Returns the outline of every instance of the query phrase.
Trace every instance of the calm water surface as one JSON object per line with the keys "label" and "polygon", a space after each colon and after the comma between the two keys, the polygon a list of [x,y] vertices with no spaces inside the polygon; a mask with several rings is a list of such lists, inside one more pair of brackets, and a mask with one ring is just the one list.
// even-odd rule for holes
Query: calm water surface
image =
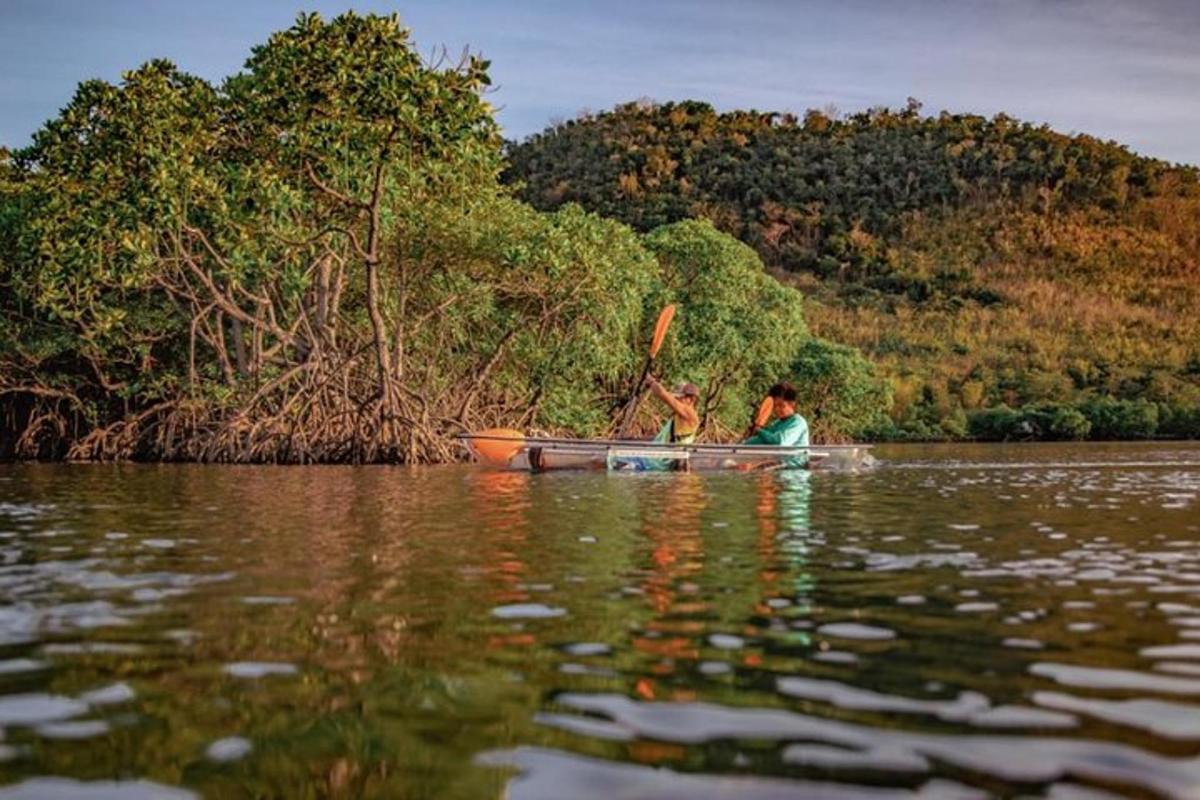
{"label": "calm water surface", "polygon": [[1200,796],[1200,446],[880,447],[882,466],[868,474],[683,475],[502,474],[457,467],[421,469],[27,465],[0,468],[0,799],[255,797],[541,798],[1027,797]]}

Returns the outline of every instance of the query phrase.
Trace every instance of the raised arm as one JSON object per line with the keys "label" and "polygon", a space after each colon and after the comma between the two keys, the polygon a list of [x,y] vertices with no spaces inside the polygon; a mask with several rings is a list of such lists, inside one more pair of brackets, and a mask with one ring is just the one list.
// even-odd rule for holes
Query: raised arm
{"label": "raised arm", "polygon": [[698,421],[698,414],[693,406],[682,401],[665,388],[660,382],[651,375],[647,377],[647,381],[653,394],[676,414],[693,422]]}

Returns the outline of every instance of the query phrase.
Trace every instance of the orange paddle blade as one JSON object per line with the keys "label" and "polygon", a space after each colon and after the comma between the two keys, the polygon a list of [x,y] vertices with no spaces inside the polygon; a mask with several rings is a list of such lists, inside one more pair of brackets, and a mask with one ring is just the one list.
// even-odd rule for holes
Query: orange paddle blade
{"label": "orange paddle blade", "polygon": [[651,345],[649,351],[649,355],[652,360],[655,357],[660,349],[664,341],[669,327],[676,313],[676,308],[674,304],[668,304],[661,312],[657,321]]}
{"label": "orange paddle blade", "polygon": [[512,458],[521,450],[525,442],[524,435],[519,431],[511,429],[495,428],[480,432],[476,435],[495,438],[470,439],[470,449],[478,460],[489,465],[500,467],[507,466]]}
{"label": "orange paddle blade", "polygon": [[769,422],[774,406],[773,400],[769,395],[763,399],[758,408],[754,418],[754,424],[758,427],[763,427]]}

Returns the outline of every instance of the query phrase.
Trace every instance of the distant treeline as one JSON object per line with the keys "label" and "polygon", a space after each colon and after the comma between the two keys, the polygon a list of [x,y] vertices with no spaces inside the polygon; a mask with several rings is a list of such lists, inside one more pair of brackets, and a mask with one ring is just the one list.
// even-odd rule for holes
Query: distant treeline
{"label": "distant treeline", "polygon": [[971,438],[989,441],[1071,441],[1091,439],[1104,440],[1139,440],[1157,438],[1200,438],[1200,407],[1184,408],[1142,400],[1120,400],[1104,397],[1087,401],[1079,405],[1052,403],[1034,403],[1016,410],[1003,406],[973,411],[967,415],[966,434]]}
{"label": "distant treeline", "polygon": [[[806,292],[806,320],[815,334],[861,349],[887,381],[891,402],[888,423],[871,433],[877,438],[1035,438],[1054,435],[1036,408],[1069,405],[1092,423],[1071,426],[1072,438],[1085,437],[1200,436],[1196,412],[1200,401],[1200,184],[1196,170],[1137,156],[1121,146],[1083,135],[1068,136],[1003,115],[927,114],[912,100],[904,110],[876,109],[847,116],[813,110],[803,117],[751,111],[718,113],[705,103],[632,103],[553,126],[521,143],[509,144],[506,177],[526,200],[543,210],[574,202],[642,229],[697,216],[750,244],[783,281]],[[1155,423],[1114,427],[1085,411],[1110,401],[1155,409]],[[1027,414],[1003,433],[979,420],[1009,418]]]}

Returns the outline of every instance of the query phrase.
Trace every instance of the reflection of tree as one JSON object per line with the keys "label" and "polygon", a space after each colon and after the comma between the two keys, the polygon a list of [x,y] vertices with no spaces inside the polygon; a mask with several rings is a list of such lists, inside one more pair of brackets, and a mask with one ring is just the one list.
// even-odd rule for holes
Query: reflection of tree
{"label": "reflection of tree", "polygon": [[[797,609],[807,613],[815,585],[814,575],[807,569],[810,556],[809,543],[811,476],[807,470],[786,470],[774,474],[775,503],[772,510],[782,531],[773,540],[779,544],[772,550],[778,553],[777,557],[791,575],[790,598]],[[768,592],[776,587],[768,586]]]}
{"label": "reflection of tree", "polygon": [[[9,486],[12,503],[69,500],[28,528],[72,531],[82,553],[103,545],[86,569],[122,575],[232,573],[226,581],[196,584],[188,595],[160,600],[163,616],[141,615],[133,626],[80,634],[80,638],[138,642],[142,654],[79,658],[48,674],[36,690],[69,695],[120,679],[138,693],[128,709],[146,722],[89,742],[34,750],[30,761],[4,768],[83,776],[126,772],[169,783],[183,781],[208,797],[315,795],[479,797],[498,795],[504,774],[463,768],[478,750],[518,743],[578,743],[538,727],[531,713],[546,704],[546,690],[575,680],[557,672],[564,656],[553,644],[569,641],[610,643],[612,666],[659,700],[690,700],[698,687],[687,663],[699,658],[708,632],[743,628],[759,598],[784,595],[794,534],[807,528],[807,485],[783,476],[738,475],[552,476],[451,470],[102,467],[74,468],[69,483],[34,466]],[[489,615],[496,604],[543,601],[569,608],[564,619],[529,622],[519,631]],[[239,660],[294,662],[300,674],[243,682],[222,674],[221,664]],[[229,734],[249,737],[256,747],[244,763],[217,766],[204,761],[204,747]],[[683,760],[686,748],[639,741],[626,757],[647,762]],[[128,589],[87,590],[122,607],[135,604]],[[173,538],[177,547],[161,552],[138,546],[139,539]],[[240,599],[252,595],[291,599],[287,605],[248,605]],[[197,634],[189,645],[159,635],[177,627]],[[29,548],[49,548],[65,540],[30,537]],[[526,642],[493,640],[499,633],[531,637]],[[630,624],[646,620],[628,648]],[[127,531],[129,539],[107,540],[108,531]],[[633,582],[642,595],[620,595]]]}
{"label": "reflection of tree", "polygon": [[481,543],[486,549],[486,558],[497,584],[493,596],[498,604],[521,602],[528,599],[528,591],[520,586],[528,571],[522,556],[529,546],[529,473],[515,471],[479,470],[468,477],[467,484],[470,497],[470,530],[485,529],[491,533]]}
{"label": "reflection of tree", "polygon": [[[484,555],[482,560],[489,575],[490,596],[497,605],[525,602],[531,599],[526,585],[528,568],[524,559],[529,550],[530,475],[522,471],[481,470],[471,474],[467,481],[470,497],[471,521],[468,530],[486,530],[491,534],[480,541]],[[536,644],[534,633],[523,630],[491,634],[487,641],[488,648],[527,647]]]}
{"label": "reflection of tree", "polygon": [[[758,473],[757,478],[757,502],[756,507],[758,526],[757,548],[761,566],[759,577],[765,593],[769,595],[778,577],[776,561],[776,540],[778,533],[778,521],[776,517],[778,494],[775,475],[770,473]],[[767,615],[770,609],[763,601],[756,610]]]}
{"label": "reflection of tree", "polygon": [[[680,584],[700,574],[704,564],[704,547],[700,529],[702,513],[707,502],[703,479],[695,473],[679,473],[662,482],[655,481],[655,488],[662,488],[662,502],[646,513],[643,519],[643,532],[651,547],[648,574],[641,588],[655,616],[643,628],[655,635],[634,637],[633,645],[639,651],[661,658],[654,671],[661,675],[673,672],[675,659],[694,659],[699,657],[695,637],[703,632],[703,622],[692,617],[707,608],[707,604],[689,593],[680,598]],[[654,696],[651,684],[639,681],[638,692],[644,696]]]}
{"label": "reflection of tree", "polygon": [[[807,614],[814,579],[808,574],[809,472],[802,470],[788,470],[747,476],[738,496],[738,507],[745,510],[745,522],[740,526],[745,538],[722,536],[716,540],[728,544],[730,551],[716,560],[721,564],[716,584],[709,587],[726,598],[720,616],[724,630],[748,637],[752,643],[739,651],[742,663],[749,667],[760,667],[772,644],[783,641],[807,643],[807,633],[785,630],[789,618],[797,614]],[[722,496],[732,496],[732,487],[723,487]]]}
{"label": "reflection of tree", "polygon": [[[16,467],[5,489],[8,504],[44,504],[45,515],[28,520],[29,531],[57,530],[55,538],[29,537],[26,552],[37,561],[73,566],[53,573],[86,582],[47,583],[44,602],[105,600],[130,615],[131,625],[73,632],[55,641],[136,643],[141,652],[54,656],[55,668],[28,677],[29,689],[70,696],[120,680],[132,686],[136,699],[101,716],[137,718],[137,724],[114,724],[110,735],[53,747],[34,744],[26,758],[0,766],[0,784],[31,774],[59,774],[87,778],[133,775],[168,784],[183,782],[205,797],[478,797],[499,795],[503,775],[463,768],[475,752],[495,742],[479,715],[523,721],[537,697],[500,679],[501,671],[480,658],[477,630],[487,625],[494,579],[493,562],[514,548],[514,531],[527,531],[520,485],[474,489],[472,475],[440,470],[233,467],[107,465],[70,468]],[[300,674],[247,681],[227,677],[220,665],[243,660],[293,663]],[[253,753],[236,765],[214,765],[203,757],[208,743],[233,734],[253,740]],[[136,590],[178,588],[188,593],[140,601]],[[246,604],[247,596],[279,598],[286,604]],[[65,542],[77,549],[69,561],[51,549]],[[143,546],[151,538],[172,540],[169,550]],[[431,742],[430,732],[448,729],[456,734]],[[193,632],[178,639],[164,635],[178,628]],[[19,730],[9,738],[30,741],[33,734]],[[36,644],[16,655],[35,655]]]}

